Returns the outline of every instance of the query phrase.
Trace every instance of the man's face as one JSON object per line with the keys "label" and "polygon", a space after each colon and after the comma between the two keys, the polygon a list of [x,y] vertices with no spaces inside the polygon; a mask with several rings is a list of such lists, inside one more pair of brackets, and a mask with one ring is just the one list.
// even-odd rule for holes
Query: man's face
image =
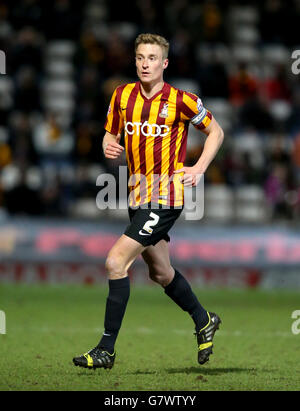
{"label": "man's face", "polygon": [[163,73],[164,69],[168,66],[168,59],[163,58],[162,49],[159,45],[155,44],[140,44],[136,51],[136,60],[137,74],[141,82],[146,83],[151,83],[163,80]]}

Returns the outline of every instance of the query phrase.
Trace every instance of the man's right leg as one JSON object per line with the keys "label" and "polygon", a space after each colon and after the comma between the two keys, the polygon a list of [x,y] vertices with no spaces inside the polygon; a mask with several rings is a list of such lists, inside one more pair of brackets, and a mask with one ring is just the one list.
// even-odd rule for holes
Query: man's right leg
{"label": "man's right leg", "polygon": [[106,306],[104,326],[104,332],[99,344],[100,347],[112,354],[114,351],[115,342],[117,338],[125,312],[130,292],[130,284],[128,274],[128,269],[139,254],[145,250],[143,246],[135,240],[123,234],[117,242],[112,248],[109,253],[106,262],[106,270],[108,274],[109,288],[109,294],[106,302]]}
{"label": "man's right leg", "polygon": [[106,302],[106,307],[104,325],[105,329],[102,337],[98,345],[93,349],[81,356],[73,359],[74,364],[88,368],[112,368],[115,358],[114,346],[122,323],[130,293],[130,285],[128,275],[128,270],[133,262],[146,248],[133,239],[123,234],[109,252],[106,262],[106,269],[108,274],[109,284],[109,293]]}

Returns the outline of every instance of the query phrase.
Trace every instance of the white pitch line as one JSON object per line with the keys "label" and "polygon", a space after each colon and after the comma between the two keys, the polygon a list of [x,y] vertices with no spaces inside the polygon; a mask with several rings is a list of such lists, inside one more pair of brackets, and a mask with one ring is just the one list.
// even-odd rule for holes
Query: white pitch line
{"label": "white pitch line", "polygon": [[[86,333],[86,332],[102,334],[104,329],[100,327],[65,327],[61,326],[57,327],[53,326],[43,326],[39,327],[35,326],[23,326],[25,327],[11,325],[10,329],[7,330],[7,334],[16,331],[25,331],[35,333],[49,333],[56,332],[64,334],[65,333]],[[270,332],[260,332],[259,328],[254,332],[250,332],[238,330],[229,331],[225,330],[218,330],[215,336],[222,337],[249,337],[253,336],[274,338],[275,337],[285,337],[283,338],[292,337],[294,338],[298,336],[294,334],[290,331],[281,331],[281,330]],[[125,328],[121,329],[123,334],[130,334],[134,333],[151,335],[155,334],[159,334],[167,330],[160,328],[139,327],[137,328]],[[193,334],[193,328],[189,329],[172,329],[167,331],[174,334],[184,336],[189,336]]]}

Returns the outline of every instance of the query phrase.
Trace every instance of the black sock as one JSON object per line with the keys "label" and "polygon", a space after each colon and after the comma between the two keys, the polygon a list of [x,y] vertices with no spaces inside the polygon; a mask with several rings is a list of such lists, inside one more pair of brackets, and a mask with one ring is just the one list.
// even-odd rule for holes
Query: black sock
{"label": "black sock", "polygon": [[165,287],[165,293],[183,310],[188,312],[191,316],[195,324],[196,333],[207,324],[209,320],[207,312],[202,306],[193,292],[189,284],[185,278],[175,269],[175,274],[173,279],[170,284]]}
{"label": "black sock", "polygon": [[109,294],[106,301],[106,308],[104,326],[105,331],[98,345],[100,347],[104,349],[110,353],[114,353],[114,347],[121,325],[125,312],[130,293],[130,283],[128,275],[127,277],[115,280],[109,280]]}

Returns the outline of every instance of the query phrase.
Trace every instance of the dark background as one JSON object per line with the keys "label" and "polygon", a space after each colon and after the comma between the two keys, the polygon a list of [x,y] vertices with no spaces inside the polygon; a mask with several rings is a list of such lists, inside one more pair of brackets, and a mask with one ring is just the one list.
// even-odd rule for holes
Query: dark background
{"label": "dark background", "polygon": [[[204,222],[272,224],[276,222],[293,225],[298,221],[300,198],[299,186],[300,172],[300,76],[292,73],[292,51],[300,48],[298,29],[300,21],[300,2],[273,0],[256,2],[228,1],[192,1],[178,0],[166,1],[144,0],[120,3],[115,1],[25,0],[8,1],[0,0],[0,47],[6,54],[6,74],[0,76],[0,211],[3,219],[16,215],[99,218],[95,200],[99,188],[95,183],[98,175],[106,171],[117,174],[118,164],[125,164],[124,157],[114,163],[103,158],[101,146],[105,118],[110,98],[115,87],[121,83],[136,80],[134,60],[134,39],[141,32],[152,32],[164,35],[170,42],[170,63],[164,78],[173,85],[197,93],[225,130],[225,141],[216,159],[207,171],[205,178],[206,205]],[[192,165],[199,158],[203,145],[203,137],[190,129],[186,165]]]}

